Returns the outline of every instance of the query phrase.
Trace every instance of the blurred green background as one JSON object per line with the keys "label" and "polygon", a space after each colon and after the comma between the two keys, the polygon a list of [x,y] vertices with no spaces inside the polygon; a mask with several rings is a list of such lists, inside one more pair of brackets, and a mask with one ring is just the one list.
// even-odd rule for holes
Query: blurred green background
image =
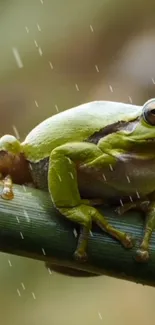
{"label": "blurred green background", "polygon": [[[155,2],[141,0],[84,0],[80,1],[68,0],[0,0],[0,115],[1,135],[5,133],[19,134],[21,139],[39,122],[51,115],[82,103],[94,100],[106,100],[130,102],[137,104],[142,104],[151,97],[155,97],[155,22],[154,18]],[[85,325],[110,324],[122,325],[127,324],[154,325],[155,313],[154,303],[155,295],[155,289],[128,282],[105,277],[82,279],[69,278],[55,273],[50,273],[44,267],[44,263],[5,254],[0,254],[0,322],[4,325],[20,324],[47,325]]]}

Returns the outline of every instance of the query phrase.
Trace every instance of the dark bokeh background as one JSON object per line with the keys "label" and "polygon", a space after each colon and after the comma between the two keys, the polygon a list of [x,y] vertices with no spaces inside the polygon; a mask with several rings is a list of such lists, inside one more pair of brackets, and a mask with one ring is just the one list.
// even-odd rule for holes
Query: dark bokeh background
{"label": "dark bokeh background", "polygon": [[[106,1],[98,0],[85,0],[81,1],[67,0],[63,1],[45,0],[0,0],[0,134],[9,133],[19,135],[21,140],[39,122],[51,115],[76,105],[93,100],[106,100],[130,102],[137,104],[142,104],[151,97],[155,97],[155,2],[141,0],[110,0]],[[102,323],[109,325],[113,324],[120,325],[140,324],[154,325],[155,312],[154,307],[155,289],[106,277],[87,279],[77,279],[69,278],[53,273],[49,274],[42,263],[22,258],[0,254],[0,307],[1,323],[9,325],[16,324],[57,325],[82,325],[86,324],[95,325]]]}

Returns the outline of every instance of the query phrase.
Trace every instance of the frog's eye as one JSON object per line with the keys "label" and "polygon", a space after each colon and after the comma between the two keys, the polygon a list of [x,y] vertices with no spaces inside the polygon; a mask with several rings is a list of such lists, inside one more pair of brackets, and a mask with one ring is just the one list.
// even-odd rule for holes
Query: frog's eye
{"label": "frog's eye", "polygon": [[149,124],[155,126],[155,99],[152,99],[148,101],[144,104],[143,108],[143,112],[142,112],[144,120]]}

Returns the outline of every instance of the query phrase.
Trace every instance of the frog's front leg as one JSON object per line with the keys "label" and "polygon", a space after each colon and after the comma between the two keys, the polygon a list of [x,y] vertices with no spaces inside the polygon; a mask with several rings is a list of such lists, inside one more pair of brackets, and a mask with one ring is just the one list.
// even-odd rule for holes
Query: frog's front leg
{"label": "frog's front leg", "polygon": [[1,197],[6,200],[12,200],[14,198],[13,187],[12,179],[11,179],[10,175],[9,175],[5,177],[2,181],[3,188],[1,193]]}
{"label": "frog's front leg", "polygon": [[104,216],[99,213],[94,207],[85,204],[85,200],[81,199],[78,187],[77,179],[76,164],[80,163],[86,165],[93,165],[93,161],[99,160],[104,166],[115,163],[115,158],[104,153],[95,144],[81,142],[83,143],[68,143],[54,149],[51,154],[49,159],[48,182],[49,191],[51,195],[51,198],[55,206],[60,212],[64,216],[72,221],[76,222],[83,227],[79,237],[77,249],[75,253],[76,258],[85,259],[86,257],[87,239],[92,226],[92,221],[96,222],[102,229],[120,241],[124,246],[129,248],[132,247],[132,240],[128,235],[111,226],[107,221]]}

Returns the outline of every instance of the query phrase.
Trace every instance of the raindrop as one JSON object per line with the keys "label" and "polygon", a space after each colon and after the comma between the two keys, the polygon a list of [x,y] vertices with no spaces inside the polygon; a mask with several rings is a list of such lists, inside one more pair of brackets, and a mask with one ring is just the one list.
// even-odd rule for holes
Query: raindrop
{"label": "raindrop", "polygon": [[51,276],[52,272],[50,268],[48,268],[48,271]]}
{"label": "raindrop", "polygon": [[55,107],[57,111],[58,113],[59,111],[58,106],[56,104]]}
{"label": "raindrop", "polygon": [[21,285],[23,289],[24,290],[25,290],[25,286],[23,282],[22,281]]}
{"label": "raindrop", "polygon": [[21,139],[20,138],[17,128],[13,125],[12,127],[13,127],[14,132],[17,139]]}
{"label": "raindrop", "polygon": [[77,84],[75,84],[76,90],[79,91],[79,88]]}
{"label": "raindrop", "polygon": [[20,297],[21,295],[21,294],[18,288],[17,291],[17,292]]}
{"label": "raindrop", "polygon": [[129,176],[126,176],[128,183],[130,183],[131,182]]}
{"label": "raindrop", "polygon": [[109,88],[111,92],[113,92],[113,88],[110,84],[109,87]]}
{"label": "raindrop", "polygon": [[94,30],[91,24],[90,27],[91,32],[94,32]]}
{"label": "raindrop", "polygon": [[99,72],[99,69],[97,65],[95,65],[96,71]]}
{"label": "raindrop", "polygon": [[21,233],[20,231],[20,235],[23,240],[24,238],[22,231]]}
{"label": "raindrop", "polygon": [[102,321],[102,316],[100,312],[98,312],[99,317]]}
{"label": "raindrop", "polygon": [[26,32],[29,33],[29,30],[27,26],[25,26]]}
{"label": "raindrop", "polygon": [[21,68],[23,68],[23,64],[19,53],[17,49],[18,48],[13,47],[12,49],[13,53],[14,56],[18,67]]}
{"label": "raindrop", "polygon": [[38,44],[36,40],[34,40],[34,43],[37,48],[38,46]]}
{"label": "raindrop", "polygon": [[74,176],[72,172],[69,172],[69,174],[70,174],[72,179],[74,179]]}
{"label": "raindrop", "polygon": [[32,295],[35,300],[36,298],[36,297],[33,291],[32,294]]}
{"label": "raindrop", "polygon": [[49,66],[50,64],[51,69],[53,69],[53,66],[50,60],[49,62]]}
{"label": "raindrop", "polygon": [[41,57],[43,53],[41,48],[39,46],[38,51],[40,55]]}
{"label": "raindrop", "polygon": [[42,250],[42,251],[45,256],[46,254],[46,253],[43,247]]}
{"label": "raindrop", "polygon": [[37,25],[38,31],[41,31],[40,25],[38,23]]}
{"label": "raindrop", "polygon": [[153,84],[155,84],[155,81],[153,77],[152,80]]}
{"label": "raindrop", "polygon": [[24,210],[24,215],[26,218],[28,223],[29,221],[30,223],[30,218],[26,210]]}
{"label": "raindrop", "polygon": [[75,237],[79,236],[78,235],[78,234],[75,228],[74,227],[73,232]]}
{"label": "raindrop", "polygon": [[16,218],[16,219],[19,224],[20,222],[20,221],[17,215]]}
{"label": "raindrop", "polygon": [[123,203],[121,199],[120,198],[120,203],[122,207],[123,205]]}
{"label": "raindrop", "polygon": [[35,104],[38,108],[39,107],[38,103],[35,99]]}
{"label": "raindrop", "polygon": [[136,191],[136,194],[139,199],[140,199],[140,195],[138,191]]}
{"label": "raindrop", "polygon": [[58,176],[59,180],[62,181],[61,177],[60,176],[59,174]]}
{"label": "raindrop", "polygon": [[102,175],[104,179],[104,181],[106,181],[106,177],[103,173]]}
{"label": "raindrop", "polygon": [[12,264],[10,260],[8,259],[9,266],[12,267]]}
{"label": "raindrop", "polygon": [[112,172],[113,170],[113,168],[111,164],[109,164],[109,167]]}
{"label": "raindrop", "polygon": [[132,99],[129,95],[128,99],[129,98],[130,103],[132,103]]}

